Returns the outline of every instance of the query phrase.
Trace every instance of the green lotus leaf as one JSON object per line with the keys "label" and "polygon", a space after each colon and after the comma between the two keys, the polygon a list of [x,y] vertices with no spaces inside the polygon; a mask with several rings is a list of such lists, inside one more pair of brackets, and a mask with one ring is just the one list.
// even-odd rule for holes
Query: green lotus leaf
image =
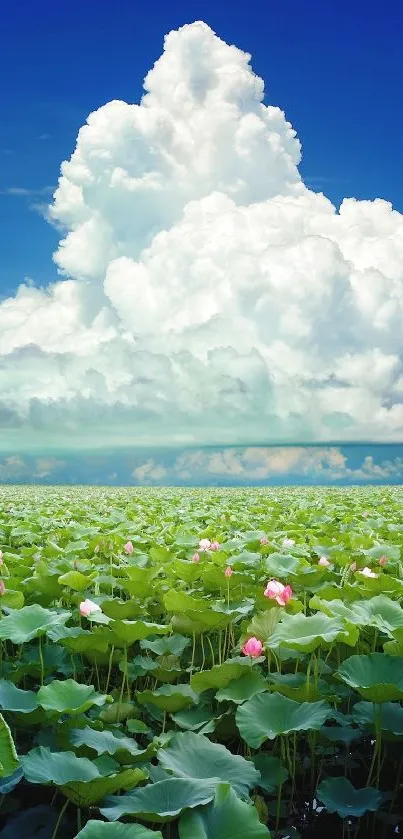
{"label": "green lotus leaf", "polygon": [[209,689],[213,688],[217,689],[226,687],[233,679],[237,679],[245,672],[245,668],[250,669],[250,662],[249,657],[229,659],[221,664],[216,665],[209,670],[204,670],[191,676],[190,684],[195,693],[201,693]]}
{"label": "green lotus leaf", "polygon": [[172,718],[174,721],[180,728],[191,731],[199,731],[208,725],[209,730],[213,732],[215,720],[220,717],[216,717],[212,709],[207,706],[200,707],[185,709],[172,714]]}
{"label": "green lotus leaf", "polygon": [[285,646],[294,649],[306,652],[311,652],[320,646],[328,648],[337,640],[352,646],[358,641],[358,629],[352,625],[346,626],[345,622],[338,618],[331,618],[323,614],[318,614],[307,617],[303,614],[290,615],[284,614],[281,621],[277,626],[268,642],[269,647]]}
{"label": "green lotus leaf", "polygon": [[335,675],[357,691],[363,698],[375,703],[379,703],[396,700],[403,698],[403,660],[396,656],[392,656],[385,653],[373,653],[366,655],[353,655],[344,662]]}
{"label": "green lotus leaf", "polygon": [[62,575],[58,579],[58,583],[63,586],[73,589],[74,591],[81,592],[89,588],[92,584],[96,574],[92,574],[87,577],[87,576],[77,570],[72,570]]}
{"label": "green lotus leaf", "polygon": [[14,590],[7,588],[5,592],[2,596],[1,604],[2,603],[2,608],[6,607],[9,609],[21,609],[23,606],[25,601],[24,594],[18,590]]}
{"label": "green lotus leaf", "polygon": [[317,789],[317,797],[325,806],[328,811],[332,813],[336,811],[341,818],[352,817],[361,817],[366,811],[376,811],[382,802],[384,796],[377,789],[370,787],[360,789],[356,789],[346,777],[339,777],[337,778],[330,778],[321,782]]}
{"label": "green lotus leaf", "polygon": [[78,748],[84,746],[93,750],[99,755],[103,754],[116,755],[118,760],[123,763],[131,763],[136,762],[133,758],[138,760],[147,758],[155,749],[152,743],[145,749],[141,749],[133,738],[129,738],[118,730],[113,732],[108,730],[102,731],[98,731],[87,726],[82,729],[72,729],[70,732],[70,744]]}
{"label": "green lotus leaf", "polygon": [[257,809],[250,803],[239,800],[234,792],[228,784],[223,783],[218,785],[214,799],[209,805],[190,811],[186,811],[181,815],[179,823],[179,839],[247,839],[270,839],[270,833],[267,827],[260,821]]}
{"label": "green lotus leaf", "polygon": [[93,685],[80,684],[71,678],[66,680],[54,680],[49,684],[41,687],[37,694],[37,698],[38,704],[46,710],[66,714],[76,714],[83,713],[91,707],[95,705],[102,706],[109,700],[109,696],[97,694]]}
{"label": "green lotus leaf", "polygon": [[360,626],[367,626],[371,625],[378,628],[382,631],[391,634],[397,629],[403,627],[403,609],[394,601],[382,594],[366,600],[357,600],[349,604],[347,604],[340,600],[333,600],[329,601],[321,600],[316,596],[311,599],[310,603],[310,607],[321,611],[328,615],[343,618],[350,622]]}
{"label": "green lotus leaf", "polygon": [[59,625],[64,625],[71,616],[71,612],[65,611],[60,613],[45,609],[41,605],[33,604],[35,605],[25,606],[18,610],[12,612],[7,616],[0,620],[0,639],[5,640],[9,640],[16,644],[20,644],[25,643],[36,637],[44,635],[53,627]]}
{"label": "green lotus leaf", "polygon": [[140,705],[149,704],[154,705],[161,710],[173,713],[197,703],[198,697],[188,684],[179,684],[175,685],[164,685],[154,691],[148,690],[137,692],[136,699]]}
{"label": "green lotus leaf", "polygon": [[189,612],[205,611],[206,607],[206,601],[201,598],[197,598],[182,591],[178,591],[174,589],[170,589],[164,596],[164,604],[167,611],[170,612],[179,614]]}
{"label": "green lotus leaf", "polygon": [[125,645],[130,646],[138,641],[153,635],[165,635],[171,631],[171,625],[161,625],[139,620],[132,621],[126,620],[111,620],[110,627],[117,639]]}
{"label": "green lotus leaf", "polygon": [[20,760],[25,777],[30,783],[41,784],[55,783],[58,787],[73,781],[90,781],[101,776],[95,764],[86,758],[79,758],[72,752],[53,752],[47,747],[40,746],[33,749],[25,756],[21,756]]}
{"label": "green lotus leaf", "polygon": [[94,778],[93,780],[85,781],[73,781],[60,787],[63,794],[78,807],[88,807],[97,804],[107,796],[122,790],[127,791],[132,789],[147,778],[146,774],[137,768],[133,769],[129,768],[112,775]]}
{"label": "green lotus leaf", "polygon": [[308,564],[299,558],[290,554],[272,553],[265,557],[264,562],[267,574],[272,576],[276,579],[282,580],[294,575]]}
{"label": "green lotus leaf", "polygon": [[82,830],[77,835],[74,839],[163,839],[161,832],[151,830],[139,824],[126,824],[118,823],[110,824],[96,820],[90,820]]}
{"label": "green lotus leaf", "polygon": [[225,687],[219,690],[216,694],[216,698],[218,702],[225,701],[231,701],[237,704],[241,703],[249,699],[256,694],[269,690],[268,682],[258,671],[250,669],[250,672],[244,674],[237,679],[232,681]]}
{"label": "green lotus leaf", "polygon": [[332,687],[322,679],[316,681],[312,676],[308,681],[306,673],[299,672],[297,673],[289,673],[281,674],[275,672],[269,675],[268,680],[274,687],[277,692],[298,702],[307,702],[316,701],[323,697],[332,693]]}
{"label": "green lotus leaf", "polygon": [[10,776],[3,777],[2,779],[1,774],[1,765],[0,768],[0,795],[2,796],[7,794],[13,790],[18,784],[23,777],[23,771],[20,765]]}
{"label": "green lotus leaf", "polygon": [[211,742],[208,738],[200,734],[189,731],[174,735],[166,748],[158,750],[157,756],[161,766],[178,777],[198,779],[218,778],[231,784],[237,794],[243,797],[247,797],[248,791],[259,783],[260,777],[252,762],[244,759],[241,755],[234,755],[223,745]]}
{"label": "green lotus leaf", "polygon": [[0,682],[0,708],[3,710],[24,713],[29,713],[35,710],[38,706],[36,695],[33,691],[27,691],[19,689],[12,682],[1,679]]}
{"label": "green lotus leaf", "polygon": [[115,821],[126,815],[133,816],[145,821],[156,822],[168,822],[176,818],[183,810],[200,806],[206,804],[213,799],[219,779],[198,780],[185,778],[170,778],[146,786],[133,792],[120,796],[109,796],[100,811],[109,821]]}
{"label": "green lotus leaf", "polygon": [[273,793],[277,788],[281,786],[288,777],[288,771],[280,759],[270,755],[265,752],[257,753],[253,758],[253,762],[256,768],[260,772],[261,778],[258,785],[269,793]]}
{"label": "green lotus leaf", "polygon": [[0,778],[9,778],[19,767],[19,762],[15,747],[14,741],[9,727],[0,713]]}
{"label": "green lotus leaf", "polygon": [[270,694],[264,693],[253,697],[238,708],[236,712],[236,723],[242,737],[251,748],[258,748],[268,739],[274,739],[279,735],[301,730],[320,729],[331,712],[331,707],[324,701],[299,703],[279,694]]}
{"label": "green lotus leaf", "polygon": [[393,543],[385,543],[376,545],[371,548],[367,550],[363,550],[362,553],[367,556],[371,559],[378,561],[382,556],[386,556],[388,560],[396,560],[396,561],[400,559],[401,551],[399,546]]}
{"label": "green lotus leaf", "polygon": [[352,715],[355,722],[360,726],[374,729],[380,724],[382,731],[397,737],[403,736],[403,708],[399,703],[387,702],[383,703],[379,709],[371,702],[362,701],[356,703],[352,711]]}
{"label": "green lotus leaf", "polygon": [[247,628],[247,637],[255,637],[264,643],[271,637],[281,617],[280,609],[272,608],[260,613],[255,614]]}
{"label": "green lotus leaf", "polygon": [[100,719],[108,724],[120,722],[134,716],[136,712],[135,706],[131,703],[127,702],[115,702],[109,706],[103,709],[100,713]]}
{"label": "green lotus leaf", "polygon": [[145,639],[140,642],[140,648],[150,650],[159,656],[169,654],[174,655],[179,657],[183,652],[185,648],[189,646],[191,642],[190,639],[178,634],[172,634],[174,635],[153,639]]}

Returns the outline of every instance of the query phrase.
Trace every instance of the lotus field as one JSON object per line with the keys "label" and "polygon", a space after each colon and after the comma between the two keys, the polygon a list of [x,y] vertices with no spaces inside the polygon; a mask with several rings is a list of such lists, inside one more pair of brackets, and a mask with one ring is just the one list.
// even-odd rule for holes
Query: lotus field
{"label": "lotus field", "polygon": [[145,489],[2,487],[0,498],[0,838],[7,839],[251,839],[338,836],[386,838],[398,834],[403,816],[403,608],[403,497],[400,488],[310,489]]}

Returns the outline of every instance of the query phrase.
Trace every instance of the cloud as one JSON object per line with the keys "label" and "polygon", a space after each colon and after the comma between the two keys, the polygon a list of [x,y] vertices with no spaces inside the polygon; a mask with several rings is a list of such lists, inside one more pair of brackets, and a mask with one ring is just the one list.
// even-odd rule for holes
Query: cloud
{"label": "cloud", "polygon": [[298,173],[302,147],[281,109],[263,104],[263,82],[252,72],[249,55],[219,39],[205,23],[197,22],[167,35],[163,54],[145,78],[145,94],[139,105],[113,100],[90,115],[80,130],[72,157],[62,164],[60,181],[47,215],[64,235],[54,258],[62,279],[46,289],[21,286],[15,295],[0,304],[0,426],[7,427],[6,444],[11,449],[44,450],[49,448],[112,445],[241,444],[374,439],[390,441],[403,439],[403,374],[401,325],[403,313],[403,217],[386,201],[343,200],[339,212],[324,195],[309,190]]}
{"label": "cloud", "polygon": [[132,477],[139,483],[159,482],[166,478],[168,471],[162,463],[157,463],[151,458],[144,463],[135,468],[132,473]]}
{"label": "cloud", "polygon": [[376,462],[373,455],[365,455],[360,467],[349,466],[347,456],[340,448],[334,447],[323,448],[319,447],[278,447],[271,448],[256,447],[244,449],[224,449],[213,452],[202,450],[182,453],[175,461],[173,472],[181,480],[193,479],[196,483],[203,476],[206,483],[214,478],[256,482],[288,478],[292,479],[303,478],[312,483],[324,481],[335,483],[339,481],[348,481],[387,482],[396,479],[403,479],[403,457],[397,457],[393,459],[385,458],[380,462]]}

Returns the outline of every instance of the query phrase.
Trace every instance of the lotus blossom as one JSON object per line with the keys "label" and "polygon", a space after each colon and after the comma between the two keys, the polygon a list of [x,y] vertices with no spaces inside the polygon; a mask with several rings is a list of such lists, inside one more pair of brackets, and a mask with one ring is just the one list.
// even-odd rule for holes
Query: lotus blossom
{"label": "lotus blossom", "polygon": [[266,588],[263,595],[271,599],[275,599],[279,605],[285,606],[292,596],[293,592],[290,585],[285,586],[278,581],[272,580],[267,583]]}
{"label": "lotus blossom", "polygon": [[197,563],[200,561],[200,557],[198,552],[195,552],[193,556],[192,557],[192,562]]}
{"label": "lotus blossom", "polygon": [[350,565],[350,569],[352,572],[356,572],[357,570],[357,564],[358,563],[354,562]]}
{"label": "lotus blossom", "polygon": [[329,567],[331,563],[330,562],[325,556],[323,556],[319,559],[318,564],[319,566],[324,567]]}
{"label": "lotus blossom", "polygon": [[260,540],[260,544],[265,545],[267,545],[269,540],[268,539],[266,535],[263,535]]}
{"label": "lotus blossom", "polygon": [[3,580],[0,580],[0,596],[4,595],[6,590],[6,588]]}
{"label": "lotus blossom", "polygon": [[3,564],[3,553],[0,549],[0,565]]}
{"label": "lotus blossom", "polygon": [[358,572],[360,573],[367,578],[377,578],[378,574],[374,572],[368,567],[364,567],[363,569]]}
{"label": "lotus blossom", "polygon": [[131,554],[133,551],[134,550],[133,545],[131,541],[129,541],[125,544],[124,549],[127,554]]}
{"label": "lotus blossom", "polygon": [[227,566],[225,570],[224,574],[226,578],[230,578],[232,576],[233,572],[233,570],[231,566]]}
{"label": "lotus blossom", "polygon": [[242,650],[243,654],[255,658],[259,657],[261,655],[263,648],[262,642],[255,637],[252,637],[243,645]]}
{"label": "lotus blossom", "polygon": [[211,547],[211,543],[209,539],[205,538],[204,538],[200,540],[199,545],[199,550],[204,551],[208,551]]}
{"label": "lotus blossom", "polygon": [[213,541],[210,546],[210,550],[212,551],[216,551],[219,550],[220,546],[219,542],[217,541]]}
{"label": "lotus blossom", "polygon": [[387,564],[388,560],[388,559],[386,555],[382,555],[379,560],[379,564],[382,568],[383,567]]}
{"label": "lotus blossom", "polygon": [[285,538],[282,543],[284,547],[292,547],[294,544],[295,546],[295,540],[289,538]]}
{"label": "lotus blossom", "polygon": [[89,599],[84,600],[86,601],[81,602],[79,607],[81,615],[87,617],[92,614],[96,612],[100,612],[102,611],[99,605],[98,605]]}

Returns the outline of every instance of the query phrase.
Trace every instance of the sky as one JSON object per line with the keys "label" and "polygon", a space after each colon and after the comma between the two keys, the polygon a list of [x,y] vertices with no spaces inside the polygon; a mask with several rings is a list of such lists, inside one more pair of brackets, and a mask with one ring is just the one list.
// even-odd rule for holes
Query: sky
{"label": "sky", "polygon": [[397,0],[372,8],[362,2],[217,3],[172,1],[139,7],[125,0],[113,4],[24,2],[5,9],[0,36],[2,119],[0,127],[0,481],[57,481],[102,483],[400,481],[403,434],[402,314],[403,302],[402,30],[403,8]]}

